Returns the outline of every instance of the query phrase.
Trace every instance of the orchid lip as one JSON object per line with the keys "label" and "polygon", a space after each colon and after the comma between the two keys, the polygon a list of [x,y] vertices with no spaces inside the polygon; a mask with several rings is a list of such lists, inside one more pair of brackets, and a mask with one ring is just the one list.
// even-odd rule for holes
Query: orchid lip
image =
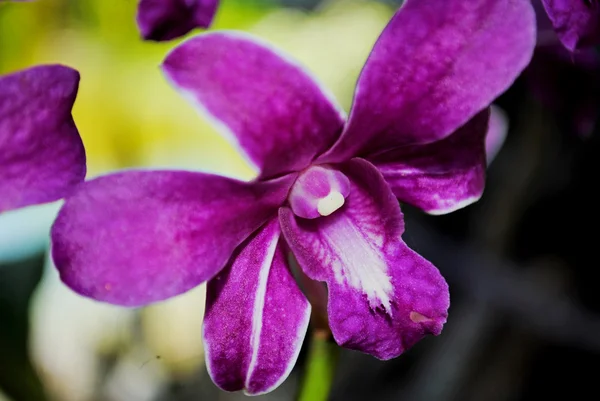
{"label": "orchid lip", "polygon": [[349,195],[350,185],[348,178],[342,173],[329,165],[312,165],[301,173],[292,187],[288,198],[291,208],[295,215],[304,218],[311,219],[329,216],[344,206],[346,197]]}

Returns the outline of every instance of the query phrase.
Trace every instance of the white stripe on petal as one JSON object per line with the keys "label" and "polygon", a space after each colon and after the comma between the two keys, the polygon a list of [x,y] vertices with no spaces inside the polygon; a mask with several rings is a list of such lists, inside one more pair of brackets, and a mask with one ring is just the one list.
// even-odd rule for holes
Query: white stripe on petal
{"label": "white stripe on petal", "polygon": [[256,366],[259,352],[265,302],[265,298],[266,294],[269,275],[275,252],[279,238],[279,234],[270,239],[272,240],[268,245],[268,251],[266,254],[261,267],[259,277],[259,281],[254,302],[252,321],[252,332],[250,341],[252,345],[252,355],[246,378],[245,388],[249,388],[251,378]]}
{"label": "white stripe on petal", "polygon": [[477,195],[463,199],[457,202],[451,199],[449,200],[443,200],[439,195],[431,197],[436,200],[442,205],[448,204],[448,207],[432,210],[426,210],[427,213],[433,215],[442,215],[450,213],[465,207],[471,204],[477,202],[481,198],[482,194]]}
{"label": "white stripe on petal", "polygon": [[[244,388],[244,394],[251,396],[263,395],[272,391],[281,385],[288,377],[295,365],[302,347],[303,342],[309,325],[311,312],[311,305],[307,303],[305,311],[305,315],[299,326],[294,343],[295,352],[289,360],[285,370],[277,382],[263,391],[255,393],[250,393]],[[252,376],[249,373],[249,378]],[[252,373],[252,370],[248,371]]]}
{"label": "white stripe on petal", "polygon": [[339,218],[335,223],[324,227],[322,234],[328,245],[334,252],[337,258],[331,261],[336,281],[340,284],[345,284],[366,294],[372,309],[382,306],[391,315],[391,306],[390,301],[393,291],[393,287],[388,272],[388,266],[382,257],[381,252],[378,248],[380,240],[376,235],[366,238],[356,227],[354,223],[347,218]]}

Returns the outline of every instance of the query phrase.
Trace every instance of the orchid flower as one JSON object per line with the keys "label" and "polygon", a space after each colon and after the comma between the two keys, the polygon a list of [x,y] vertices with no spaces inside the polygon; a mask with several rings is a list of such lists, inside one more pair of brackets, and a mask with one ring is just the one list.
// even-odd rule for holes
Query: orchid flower
{"label": "orchid flower", "polygon": [[285,379],[293,367],[307,329],[311,308],[287,266],[290,251],[308,278],[328,283],[328,321],[336,343],[384,359],[395,358],[428,334],[439,335],[446,320],[449,303],[448,286],[437,269],[403,242],[404,220],[396,198],[434,214],[447,213],[477,200],[482,195],[486,160],[484,145],[491,101],[509,87],[530,60],[535,43],[535,16],[529,0],[407,0],[380,35],[359,77],[349,119],[298,65],[255,39],[232,32],[211,32],[193,38],[174,48],[161,66],[169,81],[204,112],[245,155],[258,172],[255,181],[245,182],[207,173],[179,171],[124,171],[89,180],[67,199],[52,228],[52,255],[63,282],[79,294],[104,302],[133,307],[168,299],[208,280],[206,313],[203,328],[208,371],[221,389],[259,394],[273,390]]}
{"label": "orchid flower", "polygon": [[71,68],[59,65],[45,65],[31,68],[0,77],[0,213],[6,211],[57,200],[69,194],[73,188],[84,180],[86,171],[84,147],[72,117],[71,110],[77,94],[79,79],[79,73]]}
{"label": "orchid flower", "polygon": [[167,41],[177,38],[186,34],[195,28],[208,28],[212,22],[218,6],[219,0],[140,0],[137,13],[137,21],[140,32],[144,40],[163,41]]}
{"label": "orchid flower", "polygon": [[600,45],[600,2],[597,0],[542,0],[543,5],[551,21],[553,26],[563,45],[572,52],[583,47]]}

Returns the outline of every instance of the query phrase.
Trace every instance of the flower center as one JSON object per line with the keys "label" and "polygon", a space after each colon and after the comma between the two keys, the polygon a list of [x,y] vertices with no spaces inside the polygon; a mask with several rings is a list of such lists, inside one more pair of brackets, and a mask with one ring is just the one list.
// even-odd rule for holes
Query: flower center
{"label": "flower center", "polygon": [[309,219],[330,215],[343,206],[350,191],[350,184],[348,179],[344,174],[328,165],[318,165],[310,167],[301,173],[294,184],[290,192],[288,199],[292,210],[297,216]]}

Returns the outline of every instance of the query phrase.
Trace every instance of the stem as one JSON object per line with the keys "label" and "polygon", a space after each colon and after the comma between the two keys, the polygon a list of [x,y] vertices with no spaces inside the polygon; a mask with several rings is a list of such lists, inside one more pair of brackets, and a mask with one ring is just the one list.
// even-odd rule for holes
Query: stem
{"label": "stem", "polygon": [[330,335],[327,331],[321,330],[314,330],[309,348],[307,359],[307,364],[305,370],[305,374],[300,386],[298,401],[327,401],[330,392],[338,359],[339,349],[337,345],[329,340]]}

